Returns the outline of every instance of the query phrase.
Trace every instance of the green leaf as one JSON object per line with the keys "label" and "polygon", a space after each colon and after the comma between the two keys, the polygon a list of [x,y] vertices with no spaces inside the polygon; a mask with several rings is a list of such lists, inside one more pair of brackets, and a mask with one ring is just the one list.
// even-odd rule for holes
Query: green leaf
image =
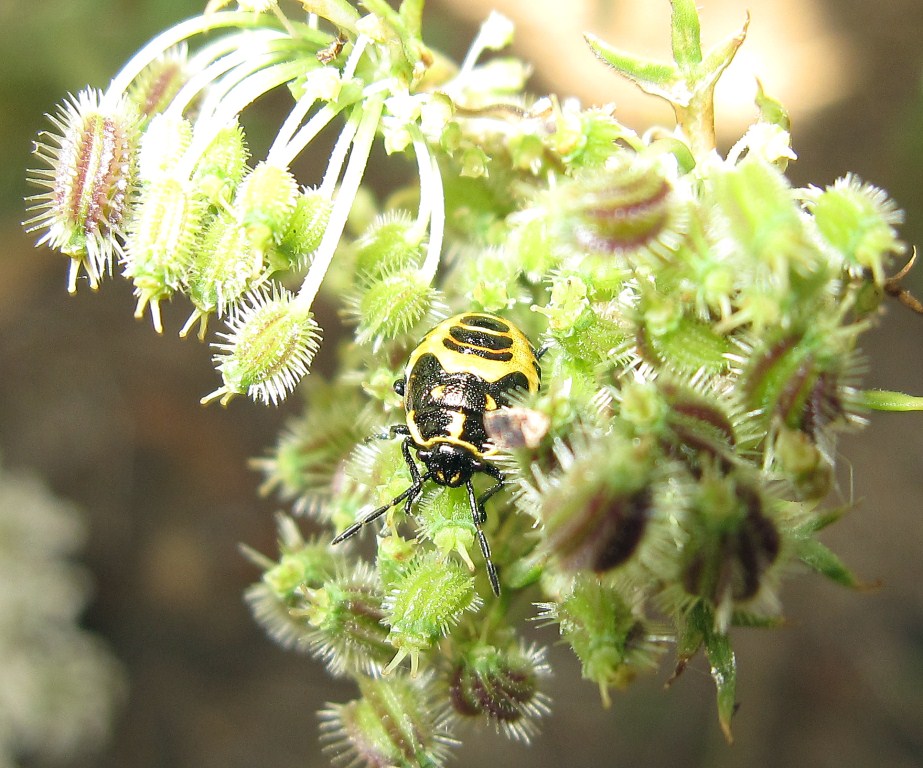
{"label": "green leaf", "polygon": [[923,411],[923,397],[910,395],[899,392],[880,390],[863,390],[861,394],[861,404],[872,410],[895,412]]}
{"label": "green leaf", "polygon": [[714,615],[709,603],[700,599],[686,614],[684,623],[677,636],[677,650],[678,660],[676,669],[668,685],[682,673],[688,661],[703,644],[709,661],[711,675],[716,685],[719,722],[724,735],[729,743],[733,741],[731,732],[730,721],[736,709],[736,660],[727,634],[716,632],[714,626]]}
{"label": "green leaf", "polygon": [[645,91],[668,98],[667,91],[680,79],[677,69],[672,65],[636,56],[611,46],[592,34],[586,33],[585,38],[594,54],[599,58],[621,74],[634,82]]}
{"label": "green leaf", "polygon": [[816,572],[841,585],[856,589],[864,586],[828,547],[814,539],[806,539],[798,543],[798,556],[806,565]]}
{"label": "green leaf", "polygon": [[690,72],[702,62],[702,55],[699,17],[694,0],[671,0],[672,6],[672,45],[673,57],[679,68],[686,72]]}
{"label": "green leaf", "polygon": [[710,624],[705,636],[705,648],[710,664],[710,671],[717,688],[717,699],[719,722],[726,739],[730,744],[733,740],[731,729],[731,719],[736,709],[736,661],[728,634],[715,632]]}
{"label": "green leaf", "polygon": [[750,20],[749,13],[740,31],[727,38],[709,51],[700,69],[701,74],[698,79],[697,90],[712,89],[717,81],[735,57],[737,51],[745,40]]}
{"label": "green leaf", "polygon": [[766,94],[761,83],[757,78],[757,92],[755,98],[755,102],[760,114],[760,121],[781,127],[784,131],[790,131],[791,125],[789,114],[783,105],[776,99]]}

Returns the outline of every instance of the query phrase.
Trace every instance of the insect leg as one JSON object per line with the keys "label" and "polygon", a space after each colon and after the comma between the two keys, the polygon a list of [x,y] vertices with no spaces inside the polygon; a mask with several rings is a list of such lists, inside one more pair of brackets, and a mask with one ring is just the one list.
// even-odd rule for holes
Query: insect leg
{"label": "insect leg", "polygon": [[365,525],[373,521],[379,517],[392,507],[400,503],[406,499],[419,493],[423,481],[429,477],[422,477],[420,483],[414,484],[410,486],[403,492],[393,499],[385,504],[371,511],[362,518],[354,523],[334,538],[331,543],[336,544],[354,535]]}
{"label": "insect leg", "polygon": [[[402,453],[410,471],[412,479],[412,483],[407,489],[387,503],[373,510],[347,528],[333,539],[332,544],[336,544],[354,535],[365,525],[373,521],[382,515],[389,509],[406,500],[405,511],[409,513],[411,505],[421,491],[423,485],[431,476],[431,472],[421,476],[418,468],[412,458],[410,452],[411,439],[408,435],[402,444]],[[401,429],[402,425],[392,428],[392,432]],[[397,431],[396,435],[402,432]]]}
{"label": "insect leg", "polygon": [[496,568],[492,561],[490,547],[481,525],[486,516],[482,507],[476,497],[472,482],[469,478],[466,484],[471,511],[476,531],[476,536],[485,561],[486,567],[492,590],[496,596],[500,596],[500,584]]}
{"label": "insect leg", "polygon": [[486,519],[485,502],[504,487],[504,476],[500,471],[491,465],[485,464],[481,470],[492,477],[498,482],[483,493],[477,501],[479,519],[482,524]]}

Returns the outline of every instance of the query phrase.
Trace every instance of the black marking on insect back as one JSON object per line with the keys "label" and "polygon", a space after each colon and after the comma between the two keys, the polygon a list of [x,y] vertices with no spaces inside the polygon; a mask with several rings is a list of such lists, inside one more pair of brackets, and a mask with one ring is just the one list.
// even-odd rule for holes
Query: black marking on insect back
{"label": "black marking on insect back", "polygon": [[435,440],[447,440],[453,443],[471,446],[479,454],[484,452],[488,437],[484,424],[484,414],[491,402],[496,408],[509,405],[509,392],[518,389],[528,390],[528,380],[522,372],[515,371],[492,383],[472,373],[446,373],[434,354],[426,353],[418,359],[408,380],[406,407],[409,416],[423,443],[428,444]]}
{"label": "black marking on insect back", "polygon": [[513,358],[513,354],[509,351],[501,351],[497,352],[481,347],[475,347],[459,344],[449,337],[445,337],[442,341],[443,346],[450,351],[462,354],[470,354],[484,359],[502,362],[510,362]]}
{"label": "black marking on insect back", "polygon": [[499,318],[495,316],[477,315],[464,315],[459,318],[458,322],[465,325],[484,329],[498,333],[510,333],[510,326]]}
{"label": "black marking on insect back", "polygon": [[449,334],[453,340],[463,345],[477,347],[497,351],[510,349],[513,345],[513,339],[508,335],[500,335],[466,327],[462,325],[454,325],[449,330]]}

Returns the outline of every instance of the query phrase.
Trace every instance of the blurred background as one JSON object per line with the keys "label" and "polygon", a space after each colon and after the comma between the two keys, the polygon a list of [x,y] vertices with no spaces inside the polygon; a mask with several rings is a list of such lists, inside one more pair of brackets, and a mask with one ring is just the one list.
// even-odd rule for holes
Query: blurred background
{"label": "blurred background", "polygon": [[[206,346],[175,336],[188,311],[182,306],[166,306],[163,337],[132,317],[134,301],[126,281],[108,281],[96,295],[82,288],[74,298],[65,293],[65,259],[45,249],[35,250],[21,225],[31,142],[58,101],[88,84],[102,88],[132,52],[159,30],[202,9],[200,0],[0,0],[0,238],[0,461],[9,473],[36,476],[55,494],[77,505],[86,523],[86,541],[78,556],[95,584],[81,625],[103,639],[124,669],[128,687],[106,746],[55,765],[148,768],[290,768],[328,765],[318,746],[316,709],[355,696],[353,689],[326,676],[319,663],[275,647],[252,622],[240,593],[258,574],[238,553],[239,542],[274,553],[276,504],[257,495],[260,477],[246,467],[248,458],[263,454],[296,404],[270,410],[236,399],[228,409],[199,407],[198,399],[218,386]],[[553,651],[553,714],[529,748],[488,732],[466,732],[455,765],[589,766],[922,766],[923,751],[923,416],[878,414],[865,431],[842,440],[842,495],[859,503],[824,539],[864,579],[881,587],[855,594],[805,575],[788,582],[783,594],[789,625],[780,631],[738,631],[734,638],[740,670],[734,745],[726,746],[717,725],[711,680],[701,657],[668,692],[662,689],[670,670],[639,681],[603,711],[595,687],[579,681],[579,667],[563,648]],[[702,0],[703,35],[710,44],[736,31],[750,11],[751,36],[719,93],[721,143],[728,148],[752,116],[753,72],[791,111],[797,161],[788,168],[792,183],[825,185],[849,170],[887,189],[906,211],[905,240],[923,244],[923,3],[913,0]],[[578,95],[586,104],[615,102],[621,121],[637,129],[670,120],[669,111],[612,77],[586,50],[580,34],[587,29],[626,49],[667,56],[668,0],[429,0],[428,42],[459,58],[492,7],[518,22],[516,52],[535,63],[531,91]],[[893,302],[880,327],[864,337],[869,359],[868,385],[923,394],[923,319]],[[252,135],[271,130],[284,100],[247,120]],[[923,268],[906,282],[923,297]],[[23,765],[52,765],[34,756]]]}

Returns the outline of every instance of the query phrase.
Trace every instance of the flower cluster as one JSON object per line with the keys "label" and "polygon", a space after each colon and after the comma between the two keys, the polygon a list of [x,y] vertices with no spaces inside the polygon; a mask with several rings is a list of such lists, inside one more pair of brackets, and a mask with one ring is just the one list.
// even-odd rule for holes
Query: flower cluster
{"label": "flower cluster", "polygon": [[[66,103],[36,150],[49,167],[33,176],[42,187],[29,226],[71,259],[70,289],[82,273],[93,288],[118,265],[160,331],[159,303],[182,293],[194,307],[183,333],[215,316],[226,324],[214,359],[223,382],[205,401],[243,394],[270,404],[286,398],[308,371],[321,335],[310,307],[323,289],[356,329],[343,343],[334,379],[311,377],[299,385],[307,404],[268,457],[255,461],[271,490],[327,530],[306,540],[292,517],[280,516],[280,555],[249,553],[264,575],[247,593],[256,618],[278,642],[320,658],[332,674],[354,678],[361,698],[322,712],[322,735],[335,758],[355,765],[441,766],[459,720],[483,722],[526,741],[549,710],[545,654],[515,622],[524,613],[558,629],[603,699],[658,665],[673,646],[677,675],[700,649],[707,655],[717,689],[719,722],[729,737],[736,675],[730,632],[734,626],[773,626],[780,622],[779,581],[801,566],[853,587],[857,580],[815,534],[846,511],[832,504],[837,432],[861,425],[868,409],[920,410],[919,398],[862,391],[860,340],[889,294],[914,307],[892,264],[908,250],[896,233],[902,214],[883,191],[849,174],[827,188],[794,188],[783,172],[795,158],[782,105],[759,91],[756,121],[724,158],[715,150],[713,88],[746,36],[746,26],[708,52],[701,51],[697,13],[691,0],[673,0],[673,63],[644,61],[588,35],[589,46],[602,62],[673,105],[678,127],[638,134],[616,120],[613,110],[525,94],[526,66],[514,59],[482,56],[507,44],[513,29],[496,14],[488,19],[458,69],[427,48],[420,37],[421,0],[364,0],[361,14],[346,0],[301,0],[308,18],[293,22],[275,2],[240,2],[241,11],[211,9],[156,38],[127,65],[105,93],[86,92]],[[495,485],[477,486],[482,499],[493,497],[484,521],[473,489],[417,469],[408,435],[394,383],[423,332],[450,310],[499,313],[541,347],[542,387],[484,418]],[[252,161],[237,117],[266,90],[285,85],[295,101],[264,160]],[[419,180],[378,205],[360,193],[369,153],[380,138],[387,153],[413,155]],[[314,186],[301,186],[290,166],[302,149],[332,124],[340,126],[326,170]],[[335,532],[352,533],[366,516],[381,524],[372,560],[353,543],[330,546]],[[191,53],[188,46],[205,32],[219,33]]]}

